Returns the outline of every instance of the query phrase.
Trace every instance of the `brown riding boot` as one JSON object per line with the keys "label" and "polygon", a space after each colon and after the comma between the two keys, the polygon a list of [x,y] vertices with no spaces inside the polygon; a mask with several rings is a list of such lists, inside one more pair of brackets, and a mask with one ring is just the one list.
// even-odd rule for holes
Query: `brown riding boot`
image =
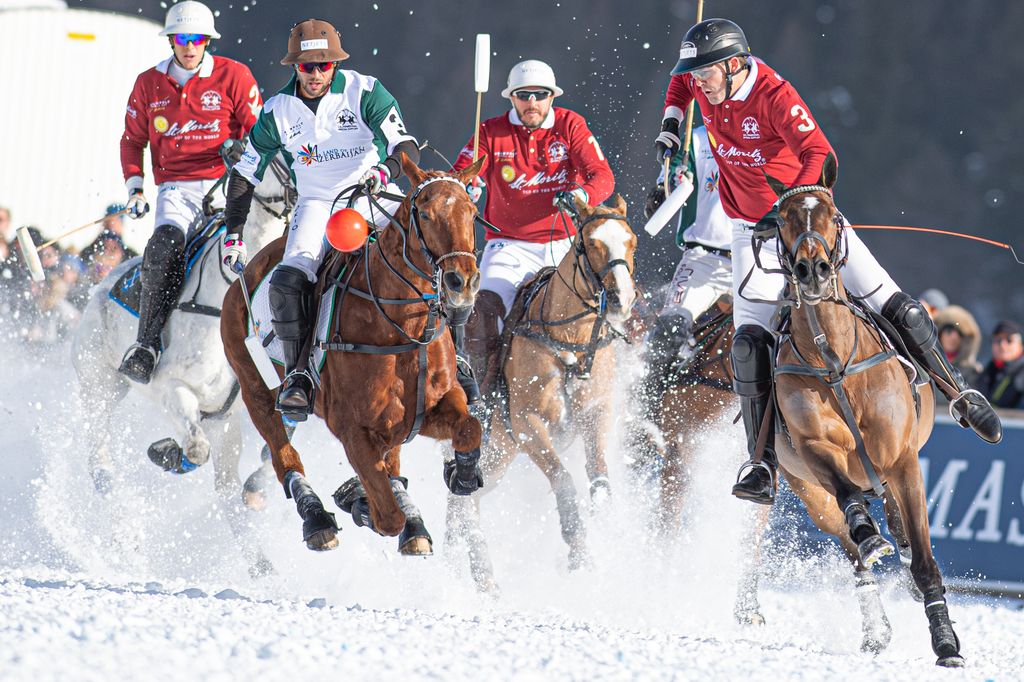
{"label": "brown riding boot", "polygon": [[478,384],[485,403],[496,385],[499,370],[498,361],[500,338],[498,327],[499,320],[503,319],[506,313],[504,305],[500,297],[494,291],[484,290],[478,294],[473,314],[469,318],[466,328],[465,348],[477,377],[483,377]]}

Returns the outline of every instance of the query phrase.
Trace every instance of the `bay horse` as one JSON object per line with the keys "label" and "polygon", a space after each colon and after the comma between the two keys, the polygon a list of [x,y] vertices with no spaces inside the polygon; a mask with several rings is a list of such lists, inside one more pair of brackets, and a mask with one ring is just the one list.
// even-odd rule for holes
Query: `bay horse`
{"label": "bay horse", "polygon": [[838,174],[835,158],[831,153],[825,161],[820,184],[788,188],[769,176],[768,183],[779,197],[780,224],[776,246],[788,283],[790,318],[780,337],[775,364],[775,400],[793,447],[778,448],[779,464],[794,492],[804,501],[816,526],[838,538],[848,557],[866,573],[882,555],[893,552],[867,511],[871,494],[889,507],[890,530],[909,541],[911,574],[924,599],[933,650],[939,666],[962,667],[959,637],[954,633],[944,596],[945,588],[931,548],[925,490],[917,454],[930,435],[934,419],[934,395],[930,382],[917,388],[873,318],[849,300],[842,284],[841,269],[845,261],[843,231],[849,228],[833,202],[831,190]]}
{"label": "bay horse", "polygon": [[580,514],[575,483],[559,455],[579,434],[584,442],[591,499],[597,506],[608,500],[611,490],[605,458],[616,421],[613,405],[616,361],[612,340],[623,337],[636,295],[632,277],[636,239],[627,222],[625,201],[617,194],[608,208],[576,201],[578,231],[572,246],[556,268],[545,269],[522,285],[504,325],[498,375],[507,403],[496,407],[490,416],[489,435],[480,463],[487,485],[471,498],[448,497],[448,539],[465,541],[469,550],[472,575],[479,589],[489,591],[496,588],[486,546],[479,528],[479,499],[495,487],[519,453],[524,451],[548,478],[556,500],[562,536],[569,547],[569,568],[576,569],[588,562],[584,524]]}
{"label": "bay horse", "polygon": [[[456,379],[455,349],[442,316],[463,312],[473,305],[480,280],[474,252],[474,227],[477,211],[464,186],[477,175],[484,159],[455,174],[423,170],[402,154],[402,168],[413,187],[389,223],[354,256],[331,252],[321,272],[344,272],[332,283],[322,277],[317,287],[317,300],[328,284],[338,284],[346,293],[336,298],[331,339],[316,342],[326,353],[313,409],[341,444],[358,477],[345,483],[334,495],[335,500],[356,522],[386,536],[400,535],[400,550],[409,554],[429,554],[431,541],[420,520],[411,525],[414,509],[400,474],[400,447],[416,433],[453,442],[456,460],[445,463],[445,482],[462,494],[479,485],[480,423],[468,413],[465,394]],[[242,398],[257,430],[268,444],[275,474],[303,520],[303,539],[312,551],[337,548],[339,526],[305,478],[304,466],[275,409],[275,395],[264,382],[245,345],[249,322],[241,285],[251,293],[283,257],[284,237],[265,248],[246,266],[242,280],[232,286],[225,297],[221,331],[228,360],[240,380]]]}

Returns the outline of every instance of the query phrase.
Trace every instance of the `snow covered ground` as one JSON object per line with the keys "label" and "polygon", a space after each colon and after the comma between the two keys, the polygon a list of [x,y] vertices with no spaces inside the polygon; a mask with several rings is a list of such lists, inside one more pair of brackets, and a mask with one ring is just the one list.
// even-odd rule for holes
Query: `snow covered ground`
{"label": "snow covered ground", "polygon": [[[594,566],[570,574],[553,501],[545,478],[527,461],[517,462],[500,489],[482,502],[483,520],[502,596],[482,599],[473,588],[464,555],[444,546],[444,495],[439,448],[421,438],[403,453],[404,473],[435,540],[435,557],[412,559],[398,556],[395,541],[355,527],[338,509],[341,547],[321,555],[306,550],[294,505],[275,488],[265,512],[247,515],[248,533],[277,568],[273,576],[251,579],[215,493],[209,466],[182,477],[162,472],[145,458],[146,445],[166,435],[160,415],[132,397],[126,401],[117,495],[109,501],[95,496],[86,470],[76,381],[64,348],[30,354],[4,341],[0,377],[0,454],[0,680],[167,679],[307,679],[316,674],[342,679],[796,679],[930,679],[1009,680],[1024,677],[1023,612],[1019,602],[952,594],[950,606],[969,666],[960,672],[935,668],[923,610],[890,579],[883,580],[884,601],[893,629],[893,645],[877,658],[859,652],[860,617],[848,570],[834,552],[807,560],[781,544],[768,550],[760,596],[767,627],[740,627],[732,616],[745,514],[751,510],[727,494],[738,444],[735,432],[709,434],[686,527],[676,549],[657,547],[644,529],[643,503],[628,491],[620,456],[612,456],[614,495],[612,507],[587,519]],[[302,426],[295,439],[313,485],[331,510],[330,492],[352,474],[338,445],[317,422]],[[258,442],[250,428],[242,464],[242,478],[258,464]],[[568,453],[578,487],[585,491],[581,451]]]}

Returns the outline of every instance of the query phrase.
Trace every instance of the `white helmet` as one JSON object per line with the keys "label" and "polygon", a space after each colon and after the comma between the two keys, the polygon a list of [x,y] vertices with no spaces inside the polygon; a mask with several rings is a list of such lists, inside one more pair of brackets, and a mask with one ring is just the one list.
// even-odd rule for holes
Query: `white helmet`
{"label": "white helmet", "polygon": [[556,85],[554,72],[548,64],[538,60],[526,60],[514,66],[509,74],[507,87],[500,93],[503,98],[511,97],[512,92],[524,87],[542,87],[551,90],[556,97],[563,95],[563,90]]}
{"label": "white helmet", "polygon": [[221,37],[214,27],[214,15],[207,6],[195,0],[185,0],[171,6],[166,15],[165,27],[158,35],[165,36],[181,33],[192,33],[206,35],[216,39]]}

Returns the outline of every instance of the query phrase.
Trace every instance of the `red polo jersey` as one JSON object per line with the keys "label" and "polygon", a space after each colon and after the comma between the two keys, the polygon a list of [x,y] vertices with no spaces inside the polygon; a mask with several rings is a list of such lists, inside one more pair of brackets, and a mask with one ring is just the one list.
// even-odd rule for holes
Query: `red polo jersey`
{"label": "red polo jersey", "polygon": [[731,98],[717,105],[711,105],[690,74],[672,76],[664,105],[685,111],[691,100],[696,99],[708,131],[709,140],[720,169],[719,190],[725,212],[731,217],[754,223],[767,213],[777,198],[765,179],[766,173],[790,186],[820,183],[824,159],[833,149],[796,90],[763,61],[750,58],[751,69],[744,83]]}
{"label": "red polo jersey", "polygon": [[[486,158],[480,176],[487,185],[487,198],[483,217],[503,231],[499,234],[488,230],[485,238],[508,238],[538,243],[544,243],[576,234],[570,220],[560,220],[552,203],[556,193],[581,187],[587,192],[591,206],[599,204],[610,196],[614,188],[614,176],[596,139],[581,115],[566,109],[553,106],[541,128],[531,130],[522,124],[514,110],[481,123],[479,135],[479,155]],[[472,136],[456,159],[454,170],[460,170],[472,164]]]}
{"label": "red polo jersey", "polygon": [[262,106],[262,99],[255,80],[247,66],[230,59],[206,54],[198,73],[182,87],[168,74],[171,58],[138,75],[127,105],[124,132],[119,146],[124,178],[143,175],[142,163],[145,146],[150,145],[155,183],[219,178],[225,171],[219,152],[221,143],[230,138],[243,139],[254,124]]}

